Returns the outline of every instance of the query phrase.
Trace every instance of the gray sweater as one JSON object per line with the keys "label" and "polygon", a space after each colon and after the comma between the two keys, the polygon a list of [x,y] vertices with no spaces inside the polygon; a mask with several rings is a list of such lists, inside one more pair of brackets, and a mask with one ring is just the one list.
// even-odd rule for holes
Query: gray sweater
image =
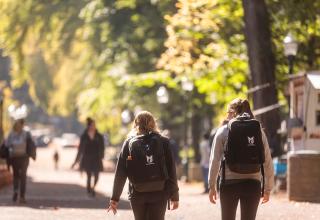
{"label": "gray sweater", "polygon": [[[212,147],[210,158],[209,175],[208,180],[209,178],[209,187],[213,189],[216,187],[216,182],[220,167],[220,163],[223,157],[225,148],[225,143],[227,139],[228,133],[228,128],[226,124],[218,129],[213,142]],[[265,193],[269,193],[272,189],[274,182],[274,176],[273,165],[269,147],[267,139],[265,134],[262,129],[262,139],[264,147],[265,153],[265,161],[264,165],[265,175]],[[241,174],[233,172],[229,169],[227,165],[225,167],[225,180],[238,179],[254,179],[260,181],[262,176],[260,171],[256,173],[250,174]]]}

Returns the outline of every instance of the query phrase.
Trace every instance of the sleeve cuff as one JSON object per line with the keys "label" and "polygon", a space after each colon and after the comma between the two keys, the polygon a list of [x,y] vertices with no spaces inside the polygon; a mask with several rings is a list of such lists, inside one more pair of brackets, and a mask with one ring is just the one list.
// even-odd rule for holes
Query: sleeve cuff
{"label": "sleeve cuff", "polygon": [[115,198],[113,195],[110,200],[114,201],[119,202],[120,199],[119,198]]}
{"label": "sleeve cuff", "polygon": [[170,199],[172,201],[179,201],[179,193],[177,192],[173,194]]}

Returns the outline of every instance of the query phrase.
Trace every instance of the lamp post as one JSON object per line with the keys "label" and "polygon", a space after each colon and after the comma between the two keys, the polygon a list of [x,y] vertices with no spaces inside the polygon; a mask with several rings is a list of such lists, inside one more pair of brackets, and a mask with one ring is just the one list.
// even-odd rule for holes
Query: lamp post
{"label": "lamp post", "polygon": [[183,79],[182,77],[181,84],[182,89],[184,92],[185,105],[184,118],[184,145],[185,157],[182,161],[184,169],[184,173],[186,182],[188,182],[189,178],[188,169],[189,171],[189,127],[190,129],[189,123],[190,119],[189,114],[190,114],[189,109],[190,111],[189,102],[189,93],[193,91],[194,86],[192,81],[191,81],[185,77]]}
{"label": "lamp post", "polygon": [[298,45],[293,36],[292,36],[290,32],[284,39],[283,44],[284,42],[284,53],[288,60],[289,70],[289,74],[290,76],[293,72],[293,68],[294,60],[297,54],[298,46]]}
{"label": "lamp post", "polygon": [[158,103],[163,104],[167,104],[169,101],[169,94],[165,86],[160,86],[158,90],[157,91],[156,96],[157,94],[157,99]]}
{"label": "lamp post", "polygon": [[[289,34],[284,38],[283,44],[284,42],[284,53],[288,60],[289,70],[289,75],[292,75],[293,73],[294,60],[297,54],[298,46],[298,44],[294,38],[291,33],[287,33]],[[293,85],[291,81],[289,85],[289,90],[290,96],[288,104],[289,104],[289,116],[290,118],[294,116],[292,105],[293,101]]]}
{"label": "lamp post", "polygon": [[130,110],[126,109],[122,111],[121,116],[122,123],[126,125],[130,123],[132,119]]}
{"label": "lamp post", "polygon": [[[164,104],[165,106],[169,101],[169,94],[167,88],[164,86],[160,86],[156,93],[158,103],[162,106],[159,107],[163,110],[160,111],[163,113],[165,112]],[[163,121],[163,119],[166,117],[161,117],[160,115],[161,121],[160,119],[161,125],[162,126],[164,126]]]}

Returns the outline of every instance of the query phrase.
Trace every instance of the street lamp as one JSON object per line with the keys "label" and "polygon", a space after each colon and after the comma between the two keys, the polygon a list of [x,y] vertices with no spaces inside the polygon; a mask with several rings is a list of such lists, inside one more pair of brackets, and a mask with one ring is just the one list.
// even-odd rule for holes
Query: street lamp
{"label": "street lamp", "polygon": [[284,53],[288,60],[289,68],[289,74],[290,76],[293,72],[293,65],[294,59],[297,54],[298,47],[298,43],[295,40],[291,33],[289,33],[284,39],[283,44],[284,42]]}
{"label": "street lamp", "polygon": [[13,120],[17,120],[26,118],[28,114],[28,109],[26,105],[24,104],[19,107],[17,107],[13,104],[8,107],[8,111],[10,116]]}
{"label": "street lamp", "polygon": [[121,116],[122,123],[127,125],[128,124],[130,123],[132,119],[130,110],[126,109],[122,111]]}
{"label": "street lamp", "polygon": [[[160,104],[160,107],[162,111],[160,112],[164,113],[165,111],[166,110],[164,105],[166,105],[169,101],[169,93],[166,87],[164,86],[160,86],[156,93],[158,103]],[[163,115],[159,117],[161,118],[160,122],[161,124],[159,125],[163,127],[164,125],[164,121],[165,117]]]}
{"label": "street lamp", "polygon": [[182,89],[185,93],[184,96],[185,100],[185,104],[184,119],[185,123],[184,130],[184,141],[185,157],[182,161],[184,169],[184,173],[186,182],[190,181],[189,180],[189,173],[188,175],[189,167],[189,134],[188,136],[189,130],[189,93],[194,89],[194,85],[192,81],[185,77],[184,76],[181,80],[181,85]]}
{"label": "street lamp", "polygon": [[[288,60],[289,70],[289,75],[291,75],[293,74],[293,70],[294,60],[297,54],[298,46],[298,44],[294,38],[291,33],[287,33],[289,34],[284,38],[283,42],[284,46],[284,53]],[[294,112],[292,106],[293,101],[294,103],[293,88],[293,82],[290,81],[289,84],[289,95],[288,99],[289,113],[289,118],[293,118],[294,116]],[[291,141],[288,142],[291,143]]]}
{"label": "street lamp", "polygon": [[185,77],[181,80],[182,89],[187,92],[191,92],[193,90],[194,86],[193,82],[189,80]]}
{"label": "street lamp", "polygon": [[157,94],[157,99],[160,104],[167,104],[169,101],[169,94],[165,86],[160,86],[158,90],[157,91],[156,96]]}

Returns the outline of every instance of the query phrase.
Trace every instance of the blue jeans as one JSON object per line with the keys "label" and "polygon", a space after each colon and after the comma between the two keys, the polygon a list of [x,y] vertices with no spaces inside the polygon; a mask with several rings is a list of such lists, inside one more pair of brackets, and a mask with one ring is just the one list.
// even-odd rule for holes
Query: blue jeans
{"label": "blue jeans", "polygon": [[208,192],[209,191],[208,186],[208,178],[209,168],[205,167],[202,167],[203,179],[204,184],[205,192]]}

